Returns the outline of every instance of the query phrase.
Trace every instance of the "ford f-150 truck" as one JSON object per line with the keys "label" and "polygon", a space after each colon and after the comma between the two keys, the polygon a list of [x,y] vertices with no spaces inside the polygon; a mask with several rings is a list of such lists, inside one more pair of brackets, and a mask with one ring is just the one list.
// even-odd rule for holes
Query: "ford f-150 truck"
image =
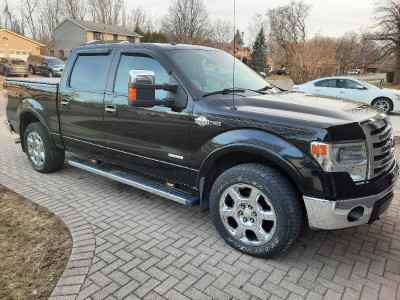
{"label": "ford f-150 truck", "polygon": [[4,84],[6,100],[6,124],[9,130],[19,135],[15,142],[20,142],[32,167],[39,172],[52,172],[61,168],[65,160],[65,150],[70,152],[66,159],[69,164],[179,202],[189,206],[199,204],[201,212],[209,211],[218,232],[227,243],[238,250],[259,257],[270,257],[287,249],[299,235],[305,218],[310,228],[330,230],[375,222],[390,205],[398,175],[398,167],[393,153],[394,142],[390,120],[385,114],[367,105],[344,100],[323,98],[296,92],[285,92],[271,85],[263,78],[226,52],[206,47],[170,44],[112,44],[80,46],[74,49],[69,58],[61,79],[43,82],[39,80],[7,79]]}

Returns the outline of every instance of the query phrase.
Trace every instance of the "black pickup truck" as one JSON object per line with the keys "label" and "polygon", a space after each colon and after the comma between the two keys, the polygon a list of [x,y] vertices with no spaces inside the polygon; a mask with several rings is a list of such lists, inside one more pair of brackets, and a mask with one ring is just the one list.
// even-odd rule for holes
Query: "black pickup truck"
{"label": "black pickup truck", "polygon": [[323,98],[301,93],[281,91],[226,52],[206,47],[170,44],[112,44],[76,47],[71,54],[61,80],[46,81],[15,79],[6,79],[4,86],[8,97],[6,125],[10,131],[20,135],[16,142],[20,142],[33,168],[40,172],[52,172],[61,168],[65,160],[65,150],[75,154],[66,158],[69,164],[179,202],[189,206],[199,204],[201,212],[210,211],[215,227],[228,244],[240,251],[259,257],[270,257],[284,251],[297,238],[306,218],[311,228],[330,230],[374,222],[390,205],[398,175],[398,167],[393,153],[394,141],[390,120],[385,114],[367,105],[336,99]]}

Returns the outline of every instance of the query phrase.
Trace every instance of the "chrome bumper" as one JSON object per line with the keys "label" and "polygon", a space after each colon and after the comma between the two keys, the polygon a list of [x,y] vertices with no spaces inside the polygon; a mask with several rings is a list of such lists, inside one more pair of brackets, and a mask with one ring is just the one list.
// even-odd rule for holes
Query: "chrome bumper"
{"label": "chrome bumper", "polygon": [[376,195],[365,197],[334,201],[306,196],[303,197],[308,216],[309,228],[330,230],[350,227],[368,223],[374,222],[384,210],[386,210],[393,198],[393,191],[397,181],[394,184],[384,191]]}
{"label": "chrome bumper", "polygon": [[15,132],[14,131],[13,127],[12,126],[10,121],[9,120],[5,120],[5,123],[7,130],[11,133]]}

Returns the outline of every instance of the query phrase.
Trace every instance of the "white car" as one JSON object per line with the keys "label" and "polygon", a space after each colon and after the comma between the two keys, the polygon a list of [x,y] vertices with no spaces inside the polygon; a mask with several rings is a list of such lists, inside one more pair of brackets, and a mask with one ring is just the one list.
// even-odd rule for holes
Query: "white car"
{"label": "white car", "polygon": [[357,75],[360,73],[356,70],[349,70],[347,73],[350,74]]}
{"label": "white car", "polygon": [[319,95],[331,97],[337,97],[369,104],[387,113],[394,110],[400,110],[400,90],[381,88],[379,88],[367,82],[357,79],[345,77],[331,77],[327,78],[323,78],[311,81],[301,85],[295,85],[293,88],[294,91],[299,91],[316,95]]}

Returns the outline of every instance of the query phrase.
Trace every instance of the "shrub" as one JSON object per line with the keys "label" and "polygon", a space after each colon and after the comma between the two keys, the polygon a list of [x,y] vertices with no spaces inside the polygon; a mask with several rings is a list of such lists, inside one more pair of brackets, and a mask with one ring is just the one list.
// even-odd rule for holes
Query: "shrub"
{"label": "shrub", "polygon": [[388,70],[386,76],[386,82],[389,83],[393,83],[394,75],[395,71],[393,70]]}

